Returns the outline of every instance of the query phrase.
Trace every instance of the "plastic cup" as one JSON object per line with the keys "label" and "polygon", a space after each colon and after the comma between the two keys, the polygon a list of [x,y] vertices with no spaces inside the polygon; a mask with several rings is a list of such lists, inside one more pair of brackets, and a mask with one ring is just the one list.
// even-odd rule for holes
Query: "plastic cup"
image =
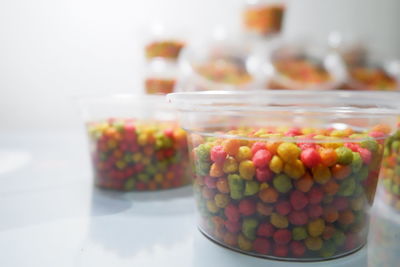
{"label": "plastic cup", "polygon": [[374,200],[385,140],[396,125],[396,112],[392,106],[376,100],[372,95],[357,92],[289,91],[210,92],[177,93],[166,96],[179,111],[182,127],[188,132],[189,148],[195,171],[194,186],[199,218],[198,225],[201,232],[214,242],[238,252],[261,257],[283,260],[298,261],[326,260],[350,254],[366,244],[369,220],[369,210]]}
{"label": "plastic cup", "polygon": [[142,191],[174,188],[189,184],[188,167],[188,152],[185,132],[178,125],[175,113],[166,101],[164,96],[148,95],[111,95],[113,96],[81,97],[79,101],[85,122],[88,135],[94,176],[94,182],[98,187],[123,191],[138,190]]}

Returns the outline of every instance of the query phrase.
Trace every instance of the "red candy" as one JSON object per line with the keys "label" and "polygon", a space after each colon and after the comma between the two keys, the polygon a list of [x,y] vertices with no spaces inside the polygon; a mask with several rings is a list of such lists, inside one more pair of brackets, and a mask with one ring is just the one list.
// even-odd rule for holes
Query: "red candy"
{"label": "red candy", "polygon": [[280,214],[285,216],[285,215],[289,214],[292,208],[291,209],[291,205],[289,201],[283,201],[279,202],[276,206],[276,211]]}
{"label": "red candy", "polygon": [[249,216],[255,213],[256,211],[256,206],[255,202],[252,201],[248,199],[244,199],[240,201],[239,206],[239,212],[245,216]]}
{"label": "red candy", "polygon": [[271,248],[271,244],[269,240],[264,238],[256,238],[253,243],[253,249],[257,252],[261,254],[266,254],[270,253]]}
{"label": "red candy", "polygon": [[257,235],[259,236],[266,237],[270,237],[274,234],[275,230],[275,228],[272,224],[268,223],[263,223],[259,225],[257,229]]}
{"label": "red candy", "polygon": [[268,150],[264,149],[260,149],[256,151],[252,158],[252,160],[255,166],[259,168],[263,168],[267,167],[271,160],[272,156],[272,155]]}
{"label": "red candy", "polygon": [[204,178],[204,182],[207,187],[211,189],[217,188],[216,187],[216,185],[217,179],[214,178],[209,176],[207,176]]}
{"label": "red candy", "polygon": [[225,208],[224,213],[228,220],[234,222],[238,222],[240,218],[240,214],[239,210],[236,206],[232,204],[228,204]]}
{"label": "red candy", "polygon": [[292,241],[290,244],[290,250],[293,256],[298,257],[299,257],[303,256],[306,250],[306,247],[301,242],[297,241]]}
{"label": "red candy", "polygon": [[227,220],[229,221],[225,221],[224,224],[227,230],[232,233],[238,233],[240,230],[241,226],[239,222],[237,221],[233,221]]}
{"label": "red candy", "polygon": [[308,220],[308,216],[306,212],[304,211],[292,211],[289,215],[288,217],[289,221],[291,224],[299,226],[307,224]]}
{"label": "red candy", "polygon": [[358,150],[360,147],[360,146],[354,143],[345,143],[344,146],[350,149],[354,152],[358,152]]}
{"label": "red candy", "polygon": [[365,164],[369,164],[371,162],[372,158],[372,154],[368,149],[359,147],[358,151],[362,159]]}
{"label": "red candy", "polygon": [[279,229],[273,234],[273,238],[276,244],[283,245],[289,243],[292,237],[291,231],[290,231],[286,229]]}
{"label": "red candy", "polygon": [[309,205],[307,208],[307,212],[309,217],[313,219],[315,219],[319,217],[323,214],[323,208],[319,205]]}
{"label": "red candy", "polygon": [[274,256],[281,257],[286,257],[288,254],[288,247],[284,245],[275,245],[273,251]]}
{"label": "red candy", "polygon": [[210,152],[210,156],[212,161],[218,163],[218,164],[222,164],[225,160],[227,156],[227,153],[224,151],[223,146],[219,145],[213,147]]}
{"label": "red candy", "polygon": [[263,169],[257,168],[256,171],[256,179],[260,182],[267,182],[271,180],[273,176],[273,175],[272,171],[268,168],[261,168]]}
{"label": "red candy", "polygon": [[307,194],[308,200],[310,204],[316,204],[320,203],[323,199],[324,194],[322,190],[318,187],[313,187]]}
{"label": "red candy", "polygon": [[343,197],[338,197],[333,200],[332,204],[338,211],[342,211],[347,209],[349,207],[349,203],[347,198]]}
{"label": "red candy", "polygon": [[265,150],[266,148],[266,144],[261,142],[256,142],[252,145],[251,150],[252,154],[255,155],[257,151],[262,149]]}
{"label": "red candy", "polygon": [[290,194],[290,202],[294,210],[300,210],[304,208],[308,203],[308,199],[306,195],[303,192],[296,190]]}
{"label": "red candy", "polygon": [[307,148],[301,152],[301,160],[304,164],[305,165],[310,168],[317,166],[320,163],[321,159],[320,155],[315,149],[311,148]]}

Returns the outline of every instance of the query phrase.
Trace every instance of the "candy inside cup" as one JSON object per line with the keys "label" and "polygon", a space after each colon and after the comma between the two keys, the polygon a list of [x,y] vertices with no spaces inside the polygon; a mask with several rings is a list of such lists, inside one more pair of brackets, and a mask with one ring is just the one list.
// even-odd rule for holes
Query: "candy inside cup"
{"label": "candy inside cup", "polygon": [[124,191],[138,190],[142,191],[175,188],[189,184],[190,179],[188,175],[189,165],[186,134],[179,126],[174,112],[163,96],[127,95],[84,97],[79,99],[87,130],[94,175],[94,183],[102,188]]}
{"label": "candy inside cup", "polygon": [[367,242],[369,209],[374,199],[385,139],[390,134],[396,122],[394,109],[377,100],[359,93],[292,91],[250,91],[246,92],[210,92],[169,94],[168,98],[181,113],[182,126],[188,131],[190,154],[195,169],[194,188],[198,210],[200,231],[218,244],[243,253],[267,258],[296,261],[326,260],[346,255],[359,249]]}

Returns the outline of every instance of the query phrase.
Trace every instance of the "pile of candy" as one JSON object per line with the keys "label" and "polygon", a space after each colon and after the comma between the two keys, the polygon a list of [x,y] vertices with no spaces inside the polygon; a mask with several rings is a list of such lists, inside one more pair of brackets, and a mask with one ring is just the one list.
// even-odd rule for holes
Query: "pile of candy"
{"label": "pile of candy", "polygon": [[[297,58],[290,58],[292,59],[276,60],[273,64],[277,73],[283,77],[289,80],[305,86],[310,85],[315,85],[324,83],[330,81],[331,77],[324,67],[312,61],[307,59]],[[294,89],[292,88],[286,88],[285,85],[273,79],[270,83],[269,87],[275,89]]]}
{"label": "pile of candy", "polygon": [[232,85],[242,85],[248,83],[252,81],[252,77],[247,71],[243,63],[237,62],[228,58],[227,59],[217,59],[208,61],[201,65],[197,66],[196,71],[201,75],[207,79],[216,82],[220,83],[224,83]]}
{"label": "pile of candy", "polygon": [[171,93],[174,91],[175,83],[176,85],[176,81],[175,79],[161,78],[149,78],[145,80],[145,89],[147,94],[166,94]]}
{"label": "pile of candy", "polygon": [[269,4],[271,5],[250,6],[245,9],[243,13],[243,19],[244,27],[249,31],[254,32],[261,35],[266,35],[279,33],[281,30],[283,18],[285,10],[285,6],[281,4]]}
{"label": "pile of candy", "polygon": [[184,46],[184,43],[179,41],[171,40],[166,40],[162,41],[156,41],[149,44],[145,47],[146,56],[148,59],[160,57],[160,58],[173,59],[177,59],[179,55],[179,54]]}
{"label": "pile of candy", "polygon": [[383,197],[384,200],[397,210],[400,211],[400,129],[395,134],[388,139],[385,145],[384,155],[382,164],[381,173],[381,183],[383,187],[384,192]]}
{"label": "pile of candy", "polygon": [[389,131],[386,126],[378,126],[368,133],[356,132],[349,128],[344,130],[300,128],[282,129],[238,129],[225,133],[222,138],[219,132],[213,137],[207,137],[191,134],[192,148],[196,174],[194,185],[197,202],[201,217],[201,230],[217,242],[228,247],[257,256],[300,259],[324,259],[348,253],[364,245],[366,241],[368,226],[368,210],[372,203],[376,189],[383,150],[383,143]]}
{"label": "pile of candy", "polygon": [[95,183],[100,187],[125,191],[134,190],[148,190],[165,189],[177,187],[185,185],[189,183],[188,169],[188,152],[186,136],[185,132],[174,123],[170,122],[152,122],[148,121],[144,122],[131,119],[110,119],[105,121],[92,122],[87,124],[91,146],[91,150],[95,176]]}
{"label": "pile of candy", "polygon": [[345,86],[346,89],[361,90],[394,90],[398,89],[397,86],[397,82],[394,78],[387,74],[384,70],[380,68],[360,67],[357,67],[350,69],[349,74],[352,81]]}

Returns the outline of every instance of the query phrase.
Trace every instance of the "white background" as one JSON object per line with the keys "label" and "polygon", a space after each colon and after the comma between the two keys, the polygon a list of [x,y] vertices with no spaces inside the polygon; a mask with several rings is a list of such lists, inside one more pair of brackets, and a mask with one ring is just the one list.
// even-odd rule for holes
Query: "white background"
{"label": "white background", "polygon": [[[208,34],[217,23],[233,28],[239,28],[239,13],[242,0],[112,0],[70,0],[66,1],[54,0],[0,0],[0,131],[53,129],[58,130],[74,129],[80,125],[79,114],[69,96],[83,92],[131,92],[139,90],[143,71],[142,43],[150,24],[156,21],[163,21],[172,28],[187,28],[191,36],[200,36]],[[348,35],[359,36],[368,40],[369,44],[384,58],[395,57],[400,58],[400,0],[292,0],[286,22],[285,35],[290,36],[306,34],[322,41],[331,30],[339,30]]]}

